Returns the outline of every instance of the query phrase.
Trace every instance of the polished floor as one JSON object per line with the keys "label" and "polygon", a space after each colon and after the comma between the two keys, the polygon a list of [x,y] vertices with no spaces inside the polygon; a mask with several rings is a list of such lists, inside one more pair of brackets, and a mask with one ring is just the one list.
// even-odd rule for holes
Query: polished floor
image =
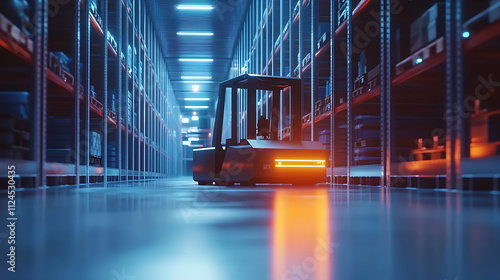
{"label": "polished floor", "polygon": [[[109,184],[108,189],[101,186],[86,188],[54,188],[17,192],[16,273],[7,272],[7,266],[4,260],[0,279],[145,280],[165,279],[180,280],[213,280],[274,279],[278,280],[333,279],[430,279],[451,280],[474,279],[500,279],[500,195],[485,193],[459,193],[424,190],[321,186],[296,188],[289,186],[228,187],[207,186],[199,187],[187,178],[132,184]],[[7,230],[4,225],[0,230],[0,246],[5,260],[7,248]],[[6,192],[2,192],[0,204],[7,208]],[[1,211],[2,221],[6,221],[6,211]]]}

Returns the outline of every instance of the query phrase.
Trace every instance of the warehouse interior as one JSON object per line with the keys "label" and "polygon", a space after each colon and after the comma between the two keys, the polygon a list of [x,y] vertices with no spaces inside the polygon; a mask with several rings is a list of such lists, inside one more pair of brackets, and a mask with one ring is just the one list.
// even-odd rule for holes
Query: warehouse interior
{"label": "warehouse interior", "polygon": [[[2,0],[0,7],[0,159],[1,202],[7,209],[0,217],[17,227],[0,229],[0,246],[8,267],[16,267],[17,273],[2,267],[2,279],[448,279],[498,279],[500,255],[500,43],[500,0],[57,0]],[[196,152],[217,147],[229,151],[230,145],[266,141],[316,143],[327,156],[315,166],[292,166],[321,169],[324,175],[319,184],[296,184],[196,181]],[[292,89],[221,89],[226,80],[258,76],[281,77],[300,82],[300,104],[292,100]],[[279,159],[273,167],[250,161],[249,166],[277,171]],[[272,133],[261,135],[261,125]]]}

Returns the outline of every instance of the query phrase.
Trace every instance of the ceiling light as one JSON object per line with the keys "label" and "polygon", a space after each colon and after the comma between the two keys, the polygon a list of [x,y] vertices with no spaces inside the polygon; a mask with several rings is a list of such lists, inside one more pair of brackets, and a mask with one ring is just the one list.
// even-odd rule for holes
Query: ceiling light
{"label": "ceiling light", "polygon": [[179,58],[179,61],[184,62],[211,62],[214,60],[212,59],[203,59],[199,58],[201,59],[193,58]]}
{"label": "ceiling light", "polygon": [[466,31],[464,33],[463,31],[463,35],[462,33],[463,38],[469,38],[470,36],[470,32]]}
{"label": "ceiling light", "polygon": [[184,98],[185,101],[208,101],[211,99],[209,98]]}
{"label": "ceiling light", "polygon": [[186,109],[207,109],[210,107],[208,106],[185,106]]}
{"label": "ceiling light", "polygon": [[207,80],[202,81],[200,80],[196,81],[190,80],[179,80],[174,82],[182,83],[186,83],[193,84],[193,83],[198,84],[211,84],[216,83],[215,81]]}
{"label": "ceiling light", "polygon": [[191,142],[189,141],[182,141],[182,144],[187,146],[191,144]]}
{"label": "ceiling light", "polygon": [[195,111],[193,111],[193,115],[197,115],[197,112]]}
{"label": "ceiling light", "polygon": [[192,115],[192,120],[194,121],[198,121],[199,120],[199,116],[194,115],[193,117]]}
{"label": "ceiling light", "polygon": [[196,80],[198,79],[201,80],[209,80],[213,78],[210,76],[181,76],[181,79],[186,80],[194,80],[192,79]]}
{"label": "ceiling light", "polygon": [[193,92],[198,92],[200,87],[199,85],[192,85],[192,88]]}
{"label": "ceiling light", "polygon": [[182,10],[212,10],[214,9],[213,6],[209,5],[179,5],[178,4],[177,9]]}
{"label": "ceiling light", "polygon": [[182,123],[189,123],[189,118],[182,118]]}
{"label": "ceiling light", "polygon": [[197,137],[191,137],[187,139],[190,140],[188,141],[195,142],[201,140]]}
{"label": "ceiling light", "polygon": [[177,35],[184,36],[212,36],[215,34],[212,32],[177,32]]}

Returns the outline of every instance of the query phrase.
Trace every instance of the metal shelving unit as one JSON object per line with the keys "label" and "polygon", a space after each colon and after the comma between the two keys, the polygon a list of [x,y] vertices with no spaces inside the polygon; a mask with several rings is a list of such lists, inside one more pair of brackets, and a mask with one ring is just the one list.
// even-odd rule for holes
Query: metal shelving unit
{"label": "metal shelving unit", "polygon": [[[500,105],[498,89],[491,84],[500,73],[493,66],[499,59],[498,52],[500,41],[498,12],[500,8],[498,1],[427,1],[353,0],[324,1],[298,0],[253,0],[249,7],[234,50],[232,76],[248,73],[283,76],[297,76],[303,78],[303,140],[321,140],[331,152],[331,182],[341,184],[380,185],[390,187],[407,187],[499,190],[500,164],[500,138],[497,134]],[[435,31],[431,39],[418,45],[410,36],[424,15],[432,20],[425,27]],[[286,139],[289,135],[286,119],[282,120],[280,137]],[[286,92],[280,98],[282,111],[286,116],[288,104]],[[259,99],[261,105],[257,113],[267,114],[268,103]],[[485,123],[487,118],[490,127],[482,127],[477,123]],[[476,88],[483,90],[478,96]],[[240,109],[247,107],[241,102]],[[244,126],[244,113],[241,117]]]}
{"label": "metal shelving unit", "polygon": [[48,1],[29,1],[32,12],[34,35],[26,34],[15,24],[15,20],[2,14],[0,18],[3,28],[0,32],[0,55],[4,72],[13,72],[12,77],[3,77],[0,81],[3,89],[18,92],[28,92],[28,100],[24,105],[28,112],[25,119],[10,115],[2,117],[27,126],[26,133],[20,135],[28,135],[27,145],[17,153],[3,153],[0,162],[1,166],[15,164],[23,187],[150,179],[178,175],[182,154],[180,111],[172,89],[163,52],[157,39],[157,32],[150,16],[151,11],[146,0],[84,0],[60,4],[58,13],[49,15]]}

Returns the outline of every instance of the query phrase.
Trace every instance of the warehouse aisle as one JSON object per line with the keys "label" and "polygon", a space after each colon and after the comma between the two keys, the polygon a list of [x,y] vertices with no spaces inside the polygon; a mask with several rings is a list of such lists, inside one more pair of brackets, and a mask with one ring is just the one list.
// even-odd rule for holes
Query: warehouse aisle
{"label": "warehouse aisle", "polygon": [[[330,187],[324,186],[294,188],[286,186],[233,187],[198,187],[188,177],[176,180],[112,185],[106,189],[98,187],[76,189],[64,187],[24,191],[18,193],[17,200],[18,221],[17,236],[18,279],[134,279],[217,280],[250,279],[495,279],[500,273],[500,196],[480,193],[461,195],[457,193],[398,189],[389,191],[384,188]],[[4,248],[6,235],[3,233],[0,245]],[[5,196],[1,196],[1,204],[5,205]]]}

